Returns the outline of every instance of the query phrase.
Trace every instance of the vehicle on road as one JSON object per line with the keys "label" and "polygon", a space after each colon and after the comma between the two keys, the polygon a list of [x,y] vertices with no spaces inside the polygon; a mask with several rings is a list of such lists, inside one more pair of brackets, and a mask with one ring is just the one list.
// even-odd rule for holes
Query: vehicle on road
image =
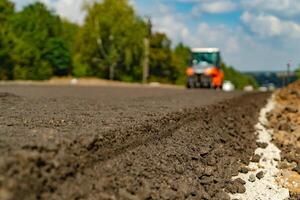
{"label": "vehicle on road", "polygon": [[217,48],[193,48],[192,50],[191,61],[190,65],[187,69],[186,74],[187,72],[187,82],[186,84],[187,88],[222,88],[223,83],[224,79],[224,74],[222,70],[221,69],[221,59],[220,50]]}
{"label": "vehicle on road", "polygon": [[247,92],[251,92],[254,91],[254,87],[251,85],[246,85],[243,89],[243,91]]}
{"label": "vehicle on road", "polygon": [[224,81],[223,86],[222,87],[223,91],[230,92],[235,90],[235,88],[234,84],[230,81]]}
{"label": "vehicle on road", "polygon": [[270,84],[263,84],[260,88],[259,86],[259,91],[264,92],[268,92],[268,91],[272,92],[276,90],[276,86],[272,83],[268,83]]}

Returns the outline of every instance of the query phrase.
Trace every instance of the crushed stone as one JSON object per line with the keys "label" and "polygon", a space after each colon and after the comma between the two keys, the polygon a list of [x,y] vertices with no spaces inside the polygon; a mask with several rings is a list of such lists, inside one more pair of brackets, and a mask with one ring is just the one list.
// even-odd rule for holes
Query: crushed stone
{"label": "crushed stone", "polygon": [[[248,167],[250,169],[248,173],[241,173],[233,179],[240,178],[246,182],[245,186],[246,192],[242,194],[232,194],[230,199],[251,200],[284,200],[290,197],[288,190],[279,185],[276,181],[277,175],[281,172],[277,167],[280,157],[280,150],[272,142],[272,131],[265,128],[268,123],[267,114],[275,107],[275,103],[273,96],[269,101],[265,108],[262,109],[259,118],[259,122],[256,126],[258,137],[257,142],[267,144],[263,146],[266,148],[256,148],[255,154],[261,157],[258,163],[251,162]],[[257,174],[259,174],[259,179],[256,180]]]}

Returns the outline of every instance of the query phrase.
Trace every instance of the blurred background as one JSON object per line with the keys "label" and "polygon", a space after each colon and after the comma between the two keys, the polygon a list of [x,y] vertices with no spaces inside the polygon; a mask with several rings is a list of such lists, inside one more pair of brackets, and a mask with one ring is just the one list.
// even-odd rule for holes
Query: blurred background
{"label": "blurred background", "polygon": [[221,54],[219,67],[224,73],[224,81],[228,82],[238,89],[251,90],[258,87],[261,91],[283,86],[297,79],[299,75],[300,25],[300,2],[292,0],[103,0],[99,1],[85,0],[0,0],[0,80],[46,80],[56,77],[91,77],[126,82],[160,83],[182,85],[187,85],[187,69],[193,64],[192,48],[218,48]]}

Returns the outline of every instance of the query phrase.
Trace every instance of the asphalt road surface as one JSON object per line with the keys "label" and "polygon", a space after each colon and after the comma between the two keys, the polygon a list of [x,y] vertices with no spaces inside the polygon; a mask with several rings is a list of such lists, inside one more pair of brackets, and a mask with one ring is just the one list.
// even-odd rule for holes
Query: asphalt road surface
{"label": "asphalt road surface", "polygon": [[0,168],[0,199],[103,199],[107,200],[120,199],[146,199],[228,199],[228,187],[239,187],[238,183],[231,181],[231,177],[238,174],[241,167],[247,165],[256,148],[254,129],[260,108],[265,104],[269,94],[263,93],[246,93],[240,92],[226,93],[221,91],[150,88],[146,87],[107,87],[69,86],[27,86],[1,85],[0,90]]}

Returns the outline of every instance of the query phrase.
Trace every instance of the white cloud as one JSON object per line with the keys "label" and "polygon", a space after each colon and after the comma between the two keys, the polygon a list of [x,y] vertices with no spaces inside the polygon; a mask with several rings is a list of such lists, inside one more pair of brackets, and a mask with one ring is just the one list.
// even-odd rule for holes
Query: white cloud
{"label": "white cloud", "polygon": [[[288,60],[294,60],[295,64],[298,62],[298,53],[300,50],[300,25],[295,21],[296,16],[300,15],[300,0],[174,0],[170,1],[158,0],[130,0],[131,4],[135,7],[140,16],[151,16],[154,30],[164,32],[172,39],[173,45],[181,41],[192,47],[217,47],[221,48],[223,56],[225,62],[234,66],[240,70],[279,70],[284,68]],[[223,24],[212,24],[202,20],[196,25],[195,18],[191,18],[193,13],[184,13],[175,8],[173,2],[191,3],[195,6],[193,10],[197,15],[207,13],[213,14],[226,13],[234,10],[238,10],[243,13],[240,19],[244,26],[242,28],[237,22],[234,26]],[[81,3],[85,0],[40,0],[47,4],[48,6],[62,16],[76,22],[82,22],[84,15],[81,11]],[[34,2],[34,0],[14,0],[20,8],[28,3]],[[245,29],[245,27],[250,30],[255,34],[250,34]],[[227,20],[222,20],[223,23]]]}
{"label": "white cloud", "polygon": [[266,12],[274,14],[281,16],[289,16],[289,17],[293,16],[300,15],[300,1],[298,0],[242,0],[242,4],[246,10],[255,10],[261,12]]}
{"label": "white cloud", "polygon": [[219,13],[224,13],[232,11],[236,9],[236,4],[231,1],[227,0],[221,0],[223,1],[217,0],[219,1],[214,1],[204,2],[201,4],[199,4],[199,8],[198,9],[203,12],[210,13],[214,13],[212,14]]}
{"label": "white cloud", "polygon": [[52,4],[52,5],[58,14],[61,16],[71,20],[74,22],[77,22],[82,23],[84,18],[85,14],[82,10],[83,2],[85,1],[81,0],[59,0]]}
{"label": "white cloud", "polygon": [[172,44],[176,44],[179,42],[185,42],[186,38],[188,38],[190,34],[190,31],[186,23],[186,17],[179,13],[174,12],[171,7],[167,6],[159,1],[154,1],[149,4],[147,4],[147,7],[139,8],[135,6],[138,12],[142,17],[145,16],[151,16],[152,23],[153,27],[153,31],[163,32],[167,34],[168,37],[172,39]]}
{"label": "white cloud", "polygon": [[[226,26],[222,25],[210,25],[206,23],[200,23],[195,31],[189,38],[188,43],[191,47],[215,47],[220,48],[223,58],[226,63],[231,64],[241,70],[245,70],[249,69],[250,63],[256,62],[253,60],[249,63],[241,59],[241,53],[246,45],[247,41],[243,38],[243,34],[240,28],[232,29]],[[248,52],[248,54],[252,52]]]}
{"label": "white cloud", "polygon": [[248,12],[245,12],[241,17],[241,18],[245,25],[249,27],[251,31],[264,38],[279,36],[289,37],[296,38],[300,38],[300,26],[299,24],[292,21],[282,20],[275,16],[269,15],[264,14],[254,15]]}
{"label": "white cloud", "polygon": [[91,0],[54,0],[56,1],[50,0],[14,0],[12,1],[16,3],[18,9],[20,9],[26,5],[39,1],[42,2],[57,13],[59,15],[72,21],[73,22],[82,23],[84,18],[85,14],[82,10],[82,6],[84,2],[93,1]]}
{"label": "white cloud", "polygon": [[234,31],[230,29],[223,25],[213,26],[208,25],[210,24],[204,23],[200,23],[198,26],[196,31],[189,41],[190,45],[193,47],[216,47],[220,48],[226,53],[236,53],[239,51],[239,47],[237,39],[235,36]]}
{"label": "white cloud", "polygon": [[12,3],[13,1],[16,5],[16,8],[19,10],[23,7],[31,3],[35,2],[35,0],[12,0]]}
{"label": "white cloud", "polygon": [[185,24],[177,20],[175,16],[171,15],[166,15],[159,18],[153,18],[153,20],[154,30],[166,33],[169,37],[173,39],[174,42],[178,42],[183,40],[189,36],[189,31]]}
{"label": "white cloud", "polygon": [[[292,40],[285,41],[281,48],[275,48],[267,43],[247,34],[242,27],[231,28],[224,25],[212,25],[205,23],[200,23],[195,31],[193,30],[186,41],[191,47],[217,47],[221,49],[223,59],[226,63],[235,67],[236,69],[244,71],[255,71],[278,70],[284,70],[288,60],[293,60],[295,66],[298,61],[298,55],[296,50],[299,49],[299,42],[291,41]],[[294,48],[294,54],[291,48]]]}

